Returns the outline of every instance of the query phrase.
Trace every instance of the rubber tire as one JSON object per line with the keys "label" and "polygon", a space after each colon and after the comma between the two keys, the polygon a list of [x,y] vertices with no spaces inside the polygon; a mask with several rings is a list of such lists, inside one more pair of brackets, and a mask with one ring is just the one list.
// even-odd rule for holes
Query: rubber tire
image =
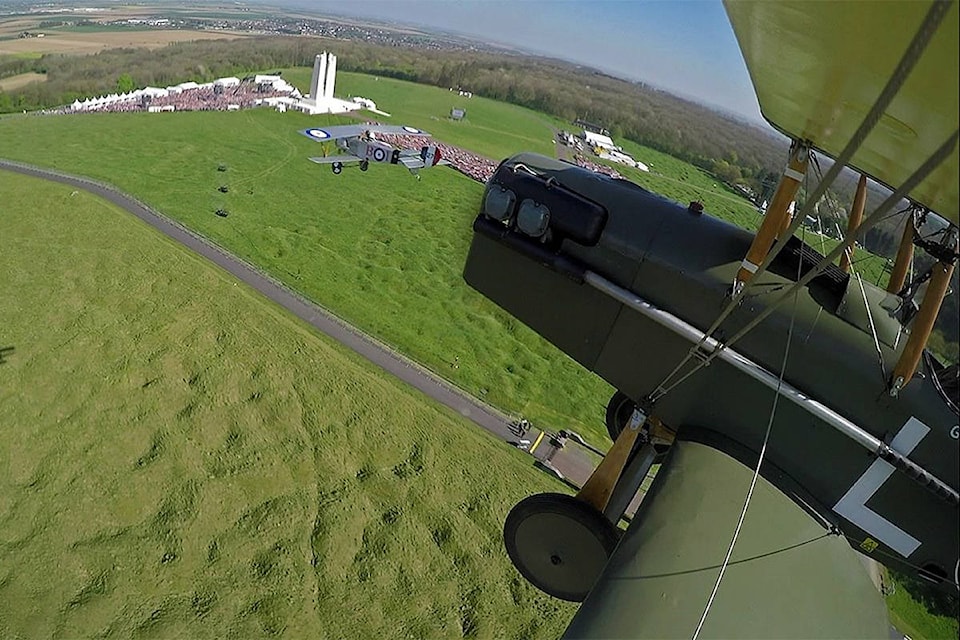
{"label": "rubber tire", "polygon": [[360,163],[359,167],[362,172],[366,172],[368,170],[369,166],[369,161],[365,160]]}
{"label": "rubber tire", "polygon": [[340,162],[336,162],[332,164],[332,171],[335,175],[339,175],[342,171],[343,170],[343,166]]}
{"label": "rubber tire", "polygon": [[633,412],[636,407],[636,403],[625,394],[618,390],[612,396],[607,405],[605,417],[605,422],[611,441],[615,442],[622,431],[626,426]]}
{"label": "rubber tire", "polygon": [[[605,422],[611,441],[615,442],[617,438],[626,426],[636,406],[635,402],[622,392],[618,390],[613,395],[607,405],[605,417]],[[661,464],[670,446],[660,445],[655,445],[657,455],[654,460],[654,464]],[[639,448],[635,445],[633,453]]]}
{"label": "rubber tire", "polygon": [[619,540],[620,531],[602,514],[586,503],[566,494],[543,493],[530,496],[513,507],[504,522],[504,543],[512,563],[528,582],[551,597],[573,602],[582,602],[600,575]]}

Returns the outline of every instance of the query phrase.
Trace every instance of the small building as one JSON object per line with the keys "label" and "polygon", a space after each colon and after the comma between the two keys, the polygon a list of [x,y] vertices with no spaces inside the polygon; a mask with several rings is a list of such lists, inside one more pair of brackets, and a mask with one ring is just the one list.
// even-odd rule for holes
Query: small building
{"label": "small building", "polygon": [[619,150],[608,135],[605,135],[597,133],[584,129],[581,137],[590,148],[596,148],[598,147],[610,151],[617,151]]}
{"label": "small building", "polygon": [[372,100],[359,96],[351,97],[352,101],[360,105],[364,108],[370,110],[376,110],[378,105]]}
{"label": "small building", "polygon": [[220,78],[214,81],[214,86],[218,85],[224,87],[232,87],[239,86],[240,82],[239,78],[233,77],[223,77],[225,78]]}

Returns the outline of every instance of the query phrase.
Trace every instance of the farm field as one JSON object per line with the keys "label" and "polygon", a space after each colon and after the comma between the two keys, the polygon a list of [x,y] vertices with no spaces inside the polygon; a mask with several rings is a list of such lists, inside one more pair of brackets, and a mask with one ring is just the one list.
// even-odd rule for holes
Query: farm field
{"label": "farm field", "polygon": [[42,82],[46,80],[46,75],[41,73],[29,72],[0,79],[0,91],[7,91],[14,90],[35,82]]}
{"label": "farm field", "polygon": [[[318,145],[296,131],[327,119],[263,110],[238,112],[193,112],[158,114],[97,114],[57,117],[16,117],[0,119],[0,137],[5,141],[0,155],[107,180],[215,241],[489,403],[551,429],[573,428],[605,448],[604,406],[613,390],[467,286],[461,275],[483,186],[444,166],[424,171],[420,182],[398,167],[372,167],[366,174],[351,169],[338,176],[306,159],[319,152]],[[221,206],[231,213],[225,220],[213,214]],[[227,172],[217,172],[219,163],[227,164]],[[222,184],[230,189],[226,195],[217,191]]]}
{"label": "farm field", "polygon": [[500,531],[507,509],[527,493],[562,488],[531,466],[529,457],[503,445],[323,337],[113,205],[63,186],[0,172],[0,232],[8,241],[0,265],[0,347],[15,347],[0,366],[0,423],[5,431],[0,457],[0,631],[2,637],[377,637],[558,637],[575,607],[541,596],[515,573],[502,549]]}
{"label": "farm field", "polygon": [[44,30],[45,37],[0,39],[0,55],[16,55],[54,53],[63,54],[91,54],[107,49],[123,47],[142,47],[153,48],[162,47],[175,42],[199,40],[227,39],[245,37],[244,34],[224,31],[163,30],[156,29],[144,30],[115,29],[111,30],[85,31],[56,30]]}

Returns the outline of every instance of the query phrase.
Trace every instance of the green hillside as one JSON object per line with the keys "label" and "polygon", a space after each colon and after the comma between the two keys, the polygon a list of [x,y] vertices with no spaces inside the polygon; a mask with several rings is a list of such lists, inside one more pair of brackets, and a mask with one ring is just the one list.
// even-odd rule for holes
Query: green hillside
{"label": "green hillside", "polygon": [[0,172],[0,234],[6,241],[0,260],[0,346],[16,348],[0,366],[0,421],[5,433],[0,461],[0,638],[156,637],[211,638],[558,637],[574,608],[539,594],[518,576],[503,551],[499,533],[507,510],[527,493],[560,488],[525,457],[322,337],[242,285],[110,204],[69,188]]}

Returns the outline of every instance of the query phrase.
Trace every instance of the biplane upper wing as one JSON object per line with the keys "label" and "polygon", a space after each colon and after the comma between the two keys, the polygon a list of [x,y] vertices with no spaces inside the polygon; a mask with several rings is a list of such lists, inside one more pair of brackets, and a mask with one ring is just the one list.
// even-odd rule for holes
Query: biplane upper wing
{"label": "biplane upper wing", "polygon": [[[805,0],[784,0],[779,2],[727,0],[723,1],[748,68],[763,116],[770,124],[792,138],[805,140],[834,158],[840,154],[884,88],[931,7],[932,2],[809,2]],[[958,6],[953,2],[916,64],[884,114],[848,164],[889,187],[897,188],[958,129]],[[954,148],[952,155],[910,193],[910,198],[958,224],[958,150]]]}
{"label": "biplane upper wing", "polygon": [[431,135],[415,127],[388,125],[372,125],[357,124],[353,125],[343,125],[327,127],[315,127],[302,130],[301,134],[313,140],[321,142],[327,142],[358,137],[367,132],[400,135],[422,136],[426,137]]}
{"label": "biplane upper wing", "polygon": [[[678,440],[598,581],[566,630],[564,638],[692,638],[708,604],[754,472],[749,466],[712,447],[692,440]],[[733,554],[698,635],[703,638],[879,638],[890,637],[885,604],[862,562],[846,542],[761,476],[755,490]]]}

